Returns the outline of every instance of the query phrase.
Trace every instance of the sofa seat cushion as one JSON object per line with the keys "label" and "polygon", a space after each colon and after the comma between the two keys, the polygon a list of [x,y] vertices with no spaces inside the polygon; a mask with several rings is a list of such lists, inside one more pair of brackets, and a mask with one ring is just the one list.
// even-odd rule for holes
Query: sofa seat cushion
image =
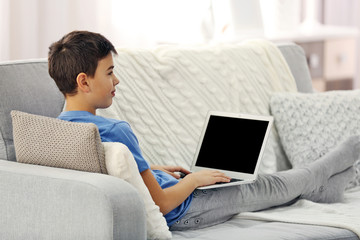
{"label": "sofa seat cushion", "polygon": [[304,224],[296,224],[277,222],[272,222],[252,220],[238,219],[236,217],[222,224],[203,229],[179,232],[173,232],[173,240],[187,239],[190,240],[200,239],[213,240],[223,239],[230,240],[249,239],[254,240],[269,240],[288,239],[295,240],[312,239],[341,240],[345,239],[350,240],[358,240],[357,235],[351,231],[345,229],[321,226],[308,225]]}

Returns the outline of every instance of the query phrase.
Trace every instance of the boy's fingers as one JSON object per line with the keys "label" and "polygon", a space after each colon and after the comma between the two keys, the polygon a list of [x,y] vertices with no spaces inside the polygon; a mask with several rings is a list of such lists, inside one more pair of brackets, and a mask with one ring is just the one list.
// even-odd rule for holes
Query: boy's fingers
{"label": "boy's fingers", "polygon": [[231,179],[231,177],[227,176],[225,173],[218,171],[215,172],[217,178],[221,179],[221,182],[229,182]]}
{"label": "boy's fingers", "polygon": [[180,175],[173,172],[171,172],[167,171],[167,173],[177,179],[181,178],[180,177]]}
{"label": "boy's fingers", "polygon": [[181,167],[179,171],[180,172],[187,174],[188,174],[192,173],[190,171],[186,169]]}
{"label": "boy's fingers", "polygon": [[192,173],[190,171],[180,166],[173,166],[171,171],[174,172],[179,172],[187,174]]}
{"label": "boy's fingers", "polygon": [[226,177],[221,177],[220,180],[220,182],[230,182],[231,179]]}

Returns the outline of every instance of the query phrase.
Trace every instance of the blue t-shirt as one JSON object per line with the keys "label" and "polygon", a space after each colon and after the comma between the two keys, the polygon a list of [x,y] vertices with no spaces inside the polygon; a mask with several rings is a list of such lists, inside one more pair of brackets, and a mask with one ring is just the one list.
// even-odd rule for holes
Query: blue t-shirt
{"label": "blue t-shirt", "polygon": [[[140,149],[138,140],[128,123],[126,122],[94,115],[92,113],[85,111],[67,111],[62,113],[57,117],[60,119],[73,122],[94,123],[98,128],[102,142],[120,142],[127,146],[132,153],[137,164],[140,173],[148,169],[150,169],[160,186],[164,189],[172,186],[178,183],[179,180],[162,171],[156,170],[151,170],[148,162],[144,158]],[[184,216],[188,209],[192,200],[192,195],[190,195],[182,204],[164,216],[169,227],[179,219]]]}

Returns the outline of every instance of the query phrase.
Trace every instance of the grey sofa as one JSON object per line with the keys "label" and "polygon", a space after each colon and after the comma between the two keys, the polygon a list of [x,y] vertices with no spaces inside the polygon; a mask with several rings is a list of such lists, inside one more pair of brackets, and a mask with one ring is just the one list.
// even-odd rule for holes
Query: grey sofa
{"label": "grey sofa", "polygon": [[[146,239],[146,231],[145,212],[141,198],[134,188],[123,180],[106,175],[17,163],[14,151],[10,110],[17,110],[51,117],[55,117],[63,110],[64,100],[54,83],[47,73],[47,63],[45,59],[32,61],[10,62],[0,64],[0,217],[0,239]],[[205,229],[183,232],[173,232],[173,239],[350,239],[359,239],[353,232],[344,229],[318,226],[303,225],[275,222],[266,222],[250,220],[233,219],[223,224]],[[287,61],[296,81],[299,92],[312,92],[311,80],[307,67],[303,51],[297,46],[293,44],[283,44],[278,46]],[[278,163],[279,170],[290,168],[288,163]]]}

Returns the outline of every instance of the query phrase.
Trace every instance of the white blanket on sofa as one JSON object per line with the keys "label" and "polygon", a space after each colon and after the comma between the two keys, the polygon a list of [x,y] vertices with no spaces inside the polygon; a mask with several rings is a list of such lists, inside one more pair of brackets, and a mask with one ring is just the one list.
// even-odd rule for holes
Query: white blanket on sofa
{"label": "white blanket on sofa", "polygon": [[[153,164],[164,165],[180,165],[187,168],[191,165],[203,124],[208,110],[213,110],[266,115],[270,115],[269,101],[274,92],[297,92],[296,83],[287,64],[280,51],[274,44],[263,40],[255,40],[236,45],[225,45],[188,47],[180,46],[163,46],[156,49],[117,49],[118,54],[114,59],[115,68],[114,72],[121,82],[117,87],[116,96],[110,108],[97,111],[100,115],[111,118],[121,119],[129,122],[138,138],[145,158]],[[269,139],[260,170],[262,172],[270,173],[276,171],[276,153],[280,152],[276,131],[274,130]]]}
{"label": "white blanket on sofa", "polygon": [[236,216],[238,218],[271,221],[276,221],[294,223],[304,224],[319,225],[342,228],[350,230],[360,237],[360,187],[357,187],[346,192],[344,201],[343,203],[325,204],[316,203],[306,200],[300,200],[290,206],[274,208],[268,210],[257,212],[250,212],[242,213]]}

